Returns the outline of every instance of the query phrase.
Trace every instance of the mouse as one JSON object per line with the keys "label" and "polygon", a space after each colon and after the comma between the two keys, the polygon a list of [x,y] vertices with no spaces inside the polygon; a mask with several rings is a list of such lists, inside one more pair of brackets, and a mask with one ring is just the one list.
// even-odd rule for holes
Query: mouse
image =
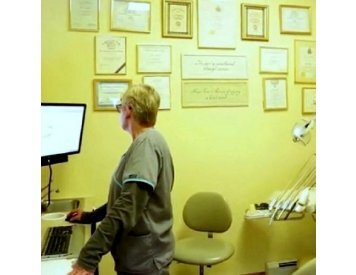
{"label": "mouse", "polygon": [[66,221],[70,222],[70,219],[78,214],[77,212],[73,212],[71,213],[70,213],[66,216],[65,221]]}

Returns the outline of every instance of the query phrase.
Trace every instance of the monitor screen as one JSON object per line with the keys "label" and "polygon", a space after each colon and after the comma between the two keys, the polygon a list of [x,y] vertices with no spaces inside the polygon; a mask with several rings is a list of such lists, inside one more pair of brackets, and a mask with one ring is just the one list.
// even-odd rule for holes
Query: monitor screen
{"label": "monitor screen", "polygon": [[80,153],[86,108],[86,104],[66,103],[41,103],[41,166],[68,161],[68,155]]}

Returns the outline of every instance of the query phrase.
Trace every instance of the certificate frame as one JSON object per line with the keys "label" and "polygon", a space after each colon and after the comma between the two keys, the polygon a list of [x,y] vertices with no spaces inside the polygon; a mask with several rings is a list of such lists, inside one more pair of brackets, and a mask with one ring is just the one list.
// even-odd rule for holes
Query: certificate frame
{"label": "certificate frame", "polygon": [[171,45],[155,44],[137,44],[137,73],[171,73]]}
{"label": "certificate frame", "polygon": [[123,93],[132,85],[132,81],[128,79],[93,79],[93,87],[94,109],[96,111],[116,111],[116,105],[120,102],[120,98]]}
{"label": "certificate frame", "polygon": [[236,19],[238,16],[237,11],[238,9],[236,0],[226,0],[222,1],[210,0],[197,0],[197,7],[198,21],[197,25],[198,33],[198,48],[217,49],[235,49],[237,41],[237,23]]}
{"label": "certificate frame", "polygon": [[245,107],[249,105],[248,85],[248,81],[224,80],[219,81],[211,80],[196,80],[192,81],[182,81],[182,108],[207,107]]}
{"label": "certificate frame", "polygon": [[188,80],[189,79],[236,79],[240,80],[244,79],[248,79],[248,70],[247,57],[245,56],[230,54],[182,54],[181,59],[181,69],[182,79]]}
{"label": "certificate frame", "polygon": [[171,108],[171,101],[170,80],[170,76],[168,75],[147,75],[142,78],[143,83],[152,86],[159,93],[160,97],[160,104],[159,109],[162,110],[167,110]]}
{"label": "certificate frame", "polygon": [[290,34],[311,35],[311,7],[307,6],[289,5],[279,5],[280,23],[280,34]]}
{"label": "certificate frame", "polygon": [[241,6],[241,40],[269,41],[269,8],[267,5],[247,4],[242,3]]}
{"label": "certificate frame", "polygon": [[302,114],[315,114],[316,112],[316,88],[314,87],[305,87],[303,88],[302,89]]}
{"label": "certificate frame", "polygon": [[288,108],[287,85],[287,78],[283,77],[276,77],[272,78],[264,78],[263,81],[263,105],[264,111],[287,110]]}
{"label": "certificate frame", "polygon": [[288,48],[268,47],[260,47],[260,73],[284,74],[288,74]]}
{"label": "certificate frame", "polygon": [[162,37],[183,38],[192,38],[192,19],[193,15],[192,0],[163,0],[163,4],[162,11],[163,9],[162,24]]}
{"label": "certificate frame", "polygon": [[101,75],[105,74],[110,75],[122,75],[126,74],[126,50],[126,37],[111,35],[95,35],[95,74]]}
{"label": "certificate frame", "polygon": [[99,32],[99,0],[69,0],[69,29],[73,31]]}
{"label": "certificate frame", "polygon": [[295,83],[301,83],[316,84],[316,42],[311,40],[295,40]]}
{"label": "certificate frame", "polygon": [[110,29],[113,31],[125,31],[129,32],[150,33],[151,31],[151,2],[138,0],[134,1],[126,0],[111,0],[111,22]]}

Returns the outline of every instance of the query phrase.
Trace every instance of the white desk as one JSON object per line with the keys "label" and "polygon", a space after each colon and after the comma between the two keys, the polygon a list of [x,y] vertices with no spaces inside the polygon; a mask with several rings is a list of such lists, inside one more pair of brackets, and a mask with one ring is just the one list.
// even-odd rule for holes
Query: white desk
{"label": "white desk", "polygon": [[72,266],[76,259],[54,259],[56,260],[51,260],[41,261],[41,275],[66,275],[72,270]]}
{"label": "white desk", "polygon": [[[41,261],[41,275],[67,275],[71,270],[72,263],[77,259],[73,258],[67,259],[59,258],[57,259],[45,259]],[[46,233],[48,227],[57,226],[70,225],[72,224],[63,220],[41,220],[41,248],[44,241],[45,241]],[[81,241],[83,246],[85,242],[90,236],[90,225],[82,225],[76,224],[75,226],[83,227],[83,230],[80,230],[84,236],[80,236],[79,240],[77,239],[73,241]]]}

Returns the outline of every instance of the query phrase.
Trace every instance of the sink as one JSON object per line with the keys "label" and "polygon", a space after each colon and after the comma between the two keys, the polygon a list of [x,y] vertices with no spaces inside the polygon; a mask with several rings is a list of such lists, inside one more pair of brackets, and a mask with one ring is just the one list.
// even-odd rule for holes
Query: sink
{"label": "sink", "polygon": [[44,220],[65,220],[66,216],[67,216],[66,213],[61,213],[57,212],[55,213],[46,213],[42,215],[41,214],[41,219]]}
{"label": "sink", "polygon": [[64,212],[67,212],[74,209],[78,208],[80,204],[80,201],[77,199],[53,199],[55,200],[51,200],[49,206],[46,205],[48,205],[48,201],[46,200],[41,202],[41,209],[42,213]]}

